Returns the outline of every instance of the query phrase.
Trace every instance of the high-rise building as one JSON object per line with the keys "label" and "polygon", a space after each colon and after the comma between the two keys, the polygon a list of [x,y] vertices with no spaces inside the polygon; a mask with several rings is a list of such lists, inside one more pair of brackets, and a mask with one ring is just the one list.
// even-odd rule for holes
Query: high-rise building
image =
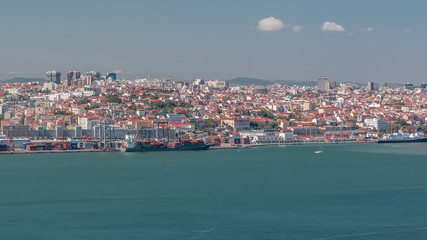
{"label": "high-rise building", "polygon": [[414,89],[414,87],[412,83],[406,83],[404,86],[404,88],[410,90]]}
{"label": "high-rise building", "polygon": [[67,74],[67,80],[70,81],[78,79],[81,77],[81,73],[77,71],[69,71]]}
{"label": "high-rise building", "polygon": [[73,84],[74,86],[73,81],[75,82],[76,80],[81,78],[81,73],[77,71],[69,71],[67,74],[67,86],[72,86]]}
{"label": "high-rise building", "polygon": [[100,79],[101,73],[94,71],[90,71],[89,73],[88,71],[86,75],[88,75],[92,76],[95,80],[99,80]]}
{"label": "high-rise building", "polygon": [[374,84],[373,82],[368,82],[367,86],[367,90],[372,91],[376,90],[375,89]]}
{"label": "high-rise building", "polygon": [[89,86],[93,84],[91,83],[95,80],[94,76],[90,75],[87,75],[83,76],[81,80],[82,80],[82,84],[81,82],[82,87],[85,86]]}
{"label": "high-rise building", "polygon": [[107,73],[105,78],[108,80],[110,78],[114,81],[118,80],[117,79],[117,74],[115,73]]}
{"label": "high-rise building", "polygon": [[51,70],[53,71],[48,71],[47,74],[47,78],[49,82],[54,82],[52,83],[60,84],[61,82],[61,72],[55,71],[57,70]]}
{"label": "high-rise building", "polygon": [[421,86],[422,89],[426,89],[427,87],[427,83],[422,83]]}
{"label": "high-rise building", "polygon": [[327,91],[331,89],[331,87],[328,77],[324,76],[320,76],[319,78],[318,76],[318,87],[319,91]]}

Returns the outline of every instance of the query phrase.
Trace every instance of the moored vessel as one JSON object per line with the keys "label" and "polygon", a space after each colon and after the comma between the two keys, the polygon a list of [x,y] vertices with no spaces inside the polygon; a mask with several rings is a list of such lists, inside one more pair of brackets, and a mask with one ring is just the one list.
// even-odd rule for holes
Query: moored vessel
{"label": "moored vessel", "polygon": [[203,140],[184,140],[168,142],[166,141],[157,141],[141,140],[137,140],[137,136],[132,134],[128,134],[130,135],[126,135],[126,138],[122,145],[120,149],[123,152],[142,152],[165,151],[184,151],[205,150],[209,150],[210,145],[206,144]]}
{"label": "moored vessel", "polygon": [[404,143],[423,142],[427,142],[427,137],[422,133],[414,133],[410,134],[406,133],[393,133],[395,134],[386,135],[381,139],[376,142],[381,143]]}

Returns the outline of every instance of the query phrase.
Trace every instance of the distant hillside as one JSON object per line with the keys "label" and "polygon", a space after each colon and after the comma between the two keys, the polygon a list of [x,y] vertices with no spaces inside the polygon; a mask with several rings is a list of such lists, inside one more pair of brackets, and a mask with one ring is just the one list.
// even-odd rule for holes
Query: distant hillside
{"label": "distant hillside", "polygon": [[282,85],[294,86],[292,85],[300,86],[304,86],[313,87],[318,85],[318,82],[316,81],[306,81],[288,80],[276,80],[275,83],[278,83]]}
{"label": "distant hillside", "polygon": [[253,78],[242,77],[238,77],[227,81],[230,85],[237,85],[244,86],[251,85],[266,86],[271,85],[277,83],[283,85],[287,85],[291,86],[295,85],[300,86],[317,86],[317,82],[315,81],[306,81],[286,80],[268,80]]}
{"label": "distant hillside", "polygon": [[35,82],[43,82],[47,81],[47,79],[41,78],[13,78],[11,79],[7,79],[3,81],[0,82],[5,83],[18,83]]}
{"label": "distant hillside", "polygon": [[274,82],[270,80],[265,80],[253,78],[242,77],[238,77],[227,81],[230,85],[244,85],[242,86],[250,85],[254,85],[265,86],[273,84]]}

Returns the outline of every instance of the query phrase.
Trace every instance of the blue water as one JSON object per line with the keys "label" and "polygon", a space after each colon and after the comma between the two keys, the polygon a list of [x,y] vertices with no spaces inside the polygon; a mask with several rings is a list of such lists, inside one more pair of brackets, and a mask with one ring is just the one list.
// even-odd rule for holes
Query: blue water
{"label": "blue water", "polygon": [[183,239],[380,239],[427,239],[427,148],[425,143],[415,144],[387,144],[276,146],[234,150],[213,150],[197,152],[117,153],[24,154],[0,155],[0,239]]}

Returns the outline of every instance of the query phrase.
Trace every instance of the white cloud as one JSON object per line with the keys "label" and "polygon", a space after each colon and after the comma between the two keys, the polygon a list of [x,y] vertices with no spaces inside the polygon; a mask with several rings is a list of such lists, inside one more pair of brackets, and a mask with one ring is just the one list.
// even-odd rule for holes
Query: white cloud
{"label": "white cloud", "polygon": [[262,19],[258,22],[257,29],[261,31],[279,31],[285,27],[285,25],[282,21],[278,19],[273,17],[268,17],[270,18],[266,18]]}
{"label": "white cloud", "polygon": [[361,30],[364,32],[370,32],[374,31],[374,28],[372,27],[368,27]]}
{"label": "white cloud", "polygon": [[404,28],[402,31],[407,33],[411,33],[413,30],[412,29],[407,27],[408,28]]}
{"label": "white cloud", "polygon": [[413,31],[411,28],[407,27],[403,29],[397,29],[396,32],[399,33],[412,33]]}
{"label": "white cloud", "polygon": [[303,26],[295,25],[293,26],[291,27],[293,28],[291,28],[293,32],[298,33],[299,33],[303,30]]}
{"label": "white cloud", "polygon": [[350,36],[354,36],[356,34],[353,32],[348,32],[347,35]]}
{"label": "white cloud", "polygon": [[329,22],[327,21],[323,23],[322,28],[321,26],[322,31],[345,31],[345,28],[341,25],[339,25],[334,22]]}
{"label": "white cloud", "polygon": [[22,74],[22,72],[9,72],[6,74],[11,75]]}

